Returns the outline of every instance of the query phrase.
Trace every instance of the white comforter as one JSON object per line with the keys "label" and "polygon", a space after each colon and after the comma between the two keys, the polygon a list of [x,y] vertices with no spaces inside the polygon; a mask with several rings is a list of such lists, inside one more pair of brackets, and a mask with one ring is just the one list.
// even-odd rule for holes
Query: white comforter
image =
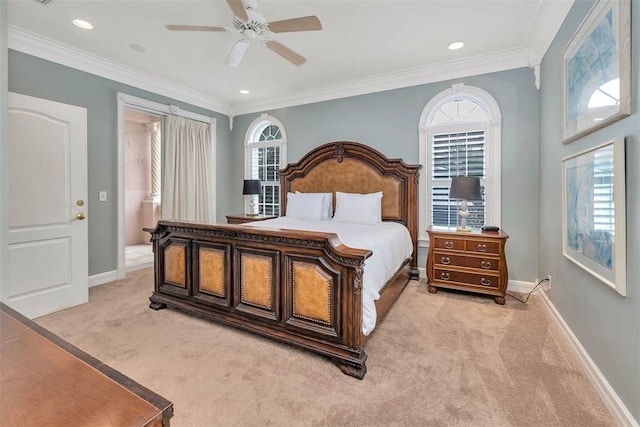
{"label": "white comforter", "polygon": [[372,256],[367,259],[365,263],[363,278],[362,307],[362,333],[367,336],[374,328],[376,324],[376,311],[374,301],[380,298],[379,292],[398,269],[404,260],[411,256],[413,247],[409,231],[404,225],[392,222],[384,222],[374,225],[367,225],[337,222],[332,220],[316,221],[281,217],[269,220],[252,222],[244,225],[262,228],[282,228],[336,233],[340,241],[348,247],[372,250]]}

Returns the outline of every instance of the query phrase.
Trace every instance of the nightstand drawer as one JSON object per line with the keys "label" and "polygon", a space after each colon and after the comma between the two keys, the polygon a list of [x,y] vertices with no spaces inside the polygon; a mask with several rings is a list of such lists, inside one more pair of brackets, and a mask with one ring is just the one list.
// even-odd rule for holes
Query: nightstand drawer
{"label": "nightstand drawer", "polygon": [[441,249],[452,250],[465,251],[465,241],[463,240],[456,239],[444,237],[434,237],[431,243],[434,249]]}
{"label": "nightstand drawer", "polygon": [[473,253],[478,253],[499,254],[500,248],[500,244],[498,241],[476,240],[470,239],[466,241],[466,251]]}
{"label": "nightstand drawer", "polygon": [[483,257],[467,255],[457,255],[445,252],[435,251],[434,256],[434,261],[436,265],[466,267],[481,270],[498,271],[499,267],[499,258],[495,257]]}
{"label": "nightstand drawer", "polygon": [[443,282],[455,282],[475,286],[479,286],[487,288],[498,288],[500,284],[500,276],[489,274],[481,274],[450,270],[437,267],[435,269],[434,281]]}

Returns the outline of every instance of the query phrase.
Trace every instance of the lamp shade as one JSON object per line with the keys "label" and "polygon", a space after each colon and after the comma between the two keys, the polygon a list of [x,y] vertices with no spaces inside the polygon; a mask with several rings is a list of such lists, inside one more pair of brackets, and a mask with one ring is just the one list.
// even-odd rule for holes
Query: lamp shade
{"label": "lamp shade", "polygon": [[460,176],[452,178],[449,196],[450,199],[468,200],[482,200],[480,185],[480,181],[478,177]]}
{"label": "lamp shade", "polygon": [[251,179],[249,180],[244,180],[243,189],[243,195],[253,195],[260,194],[261,190],[261,180]]}

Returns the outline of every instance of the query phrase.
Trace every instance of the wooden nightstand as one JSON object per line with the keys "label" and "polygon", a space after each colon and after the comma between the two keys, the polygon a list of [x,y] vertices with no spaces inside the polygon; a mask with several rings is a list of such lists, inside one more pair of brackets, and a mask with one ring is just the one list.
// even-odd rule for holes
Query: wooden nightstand
{"label": "wooden nightstand", "polygon": [[480,293],[494,296],[497,304],[504,305],[508,279],[508,273],[505,252],[505,243],[509,236],[502,231],[494,232],[471,232],[439,231],[429,228],[428,232],[430,241],[427,262],[428,292],[436,293],[438,288],[446,288]]}
{"label": "wooden nightstand", "polygon": [[231,214],[226,216],[228,224],[241,224],[249,222],[258,221],[262,221],[277,218],[277,216],[259,215],[254,216],[243,214]]}

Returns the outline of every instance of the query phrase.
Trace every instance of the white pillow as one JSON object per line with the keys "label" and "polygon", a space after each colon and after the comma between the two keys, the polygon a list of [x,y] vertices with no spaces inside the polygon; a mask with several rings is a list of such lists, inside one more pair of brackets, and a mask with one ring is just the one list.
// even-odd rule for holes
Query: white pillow
{"label": "white pillow", "polygon": [[321,220],[326,220],[331,218],[333,214],[333,200],[332,193],[302,193],[296,190],[295,194],[303,194],[316,197],[321,197],[323,201],[323,208]]}
{"label": "white pillow", "polygon": [[314,220],[321,220],[324,210],[324,198],[313,194],[297,193],[288,193],[287,195],[287,201],[286,216],[292,218]]}
{"label": "white pillow", "polygon": [[381,214],[381,200],[383,196],[382,191],[374,193],[361,194],[336,192],[336,210],[333,218],[335,221],[364,224],[377,224],[382,221]]}

